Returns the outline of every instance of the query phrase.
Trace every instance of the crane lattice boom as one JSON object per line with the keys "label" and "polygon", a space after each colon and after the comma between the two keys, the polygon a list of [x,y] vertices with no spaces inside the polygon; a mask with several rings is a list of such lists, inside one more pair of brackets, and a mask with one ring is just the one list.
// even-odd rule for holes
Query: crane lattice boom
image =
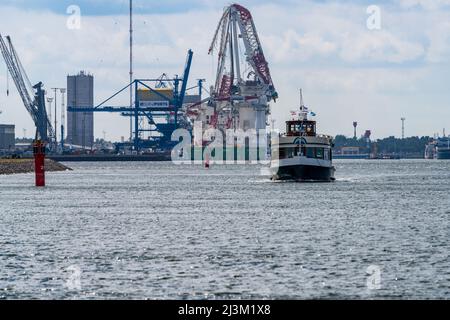
{"label": "crane lattice boom", "polygon": [[37,130],[37,134],[40,139],[44,141],[48,141],[48,137],[53,137],[54,132],[45,108],[44,92],[42,89],[42,83],[40,82],[34,86],[32,86],[9,36],[6,37],[7,43],[6,43],[0,34],[0,49],[9,72],[14,82],[25,107],[35,123]]}
{"label": "crane lattice boom", "polygon": [[[240,85],[241,80],[239,72],[239,61],[238,38],[242,38],[245,50],[245,56],[247,62],[253,70],[251,74],[255,75],[256,80],[264,86],[264,91],[269,101],[277,99],[277,94],[275,90],[267,61],[264,54],[252,16],[249,10],[238,4],[234,4],[226,8],[214,35],[212,43],[209,49],[209,53],[212,53],[219,43],[217,74],[215,89],[216,98],[221,99],[230,98],[233,84]],[[231,60],[229,72],[226,72],[227,59]],[[239,29],[239,37],[237,34]]]}

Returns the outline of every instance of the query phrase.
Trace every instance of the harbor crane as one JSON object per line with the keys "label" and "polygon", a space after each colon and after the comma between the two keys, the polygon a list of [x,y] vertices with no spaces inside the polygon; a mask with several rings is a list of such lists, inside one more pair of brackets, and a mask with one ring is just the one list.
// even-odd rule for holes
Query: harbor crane
{"label": "harbor crane", "polygon": [[249,10],[238,4],[233,4],[226,9],[221,19],[214,35],[213,40],[209,49],[210,55],[218,45],[218,62],[215,87],[214,90],[215,96],[220,100],[229,100],[233,94],[242,94],[240,87],[245,84],[242,77],[240,61],[239,43],[238,39],[242,39],[244,46],[246,60],[252,69],[247,72],[248,79],[252,78],[261,85],[260,92],[266,94],[268,101],[277,99],[278,95],[274,87],[267,60],[266,60],[252,16]]}
{"label": "harbor crane", "polygon": [[[193,57],[193,51],[189,49],[182,77],[175,76],[172,80],[164,75],[156,79],[136,79],[96,106],[80,107],[69,105],[67,109],[68,112],[98,112],[117,113],[134,120],[134,135],[132,143],[125,143],[117,144],[118,147],[132,147],[137,153],[152,148],[164,150],[164,151],[171,150],[175,144],[171,140],[172,133],[182,126],[183,119],[182,110],[186,94],[187,88]],[[134,101],[133,106],[123,106],[111,105],[112,100],[130,87],[133,88],[134,96]],[[158,97],[159,101],[146,101],[140,97],[140,91],[145,90]],[[157,88],[169,88],[173,90],[172,97],[167,97],[159,92]],[[153,135],[149,138],[144,140],[145,133]],[[145,127],[146,122],[150,127],[149,129]]]}
{"label": "harbor crane", "polygon": [[9,72],[14,82],[25,107],[35,123],[36,129],[36,139],[48,143],[54,135],[54,131],[47,113],[45,103],[45,93],[42,82],[32,85],[24,69],[22,64],[9,36],[6,36],[6,42],[0,33],[0,49]]}
{"label": "harbor crane", "polygon": [[[226,8],[215,31],[209,50],[211,55],[217,52],[218,58],[215,83],[210,93],[210,97],[188,107],[187,112],[191,119],[205,121],[211,126],[218,129],[265,129],[267,124],[267,117],[270,113],[269,102],[276,101],[278,97],[256,28],[251,12],[240,4],[233,4]],[[206,101],[208,106],[214,108],[205,108]]]}

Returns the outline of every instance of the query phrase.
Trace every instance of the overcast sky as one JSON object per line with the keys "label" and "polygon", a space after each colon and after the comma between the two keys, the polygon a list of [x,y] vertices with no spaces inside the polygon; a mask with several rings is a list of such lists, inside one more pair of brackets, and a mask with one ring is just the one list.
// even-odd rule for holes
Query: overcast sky
{"label": "overcast sky", "polygon": [[[290,116],[290,111],[297,108],[299,87],[304,89],[305,102],[316,114],[320,133],[353,135],[352,122],[359,121],[361,135],[365,129],[371,129],[375,138],[401,135],[401,117],[406,117],[406,135],[432,135],[446,127],[450,132],[450,0],[335,1],[285,0],[278,1],[244,0],[240,2],[252,12],[280,99],[272,108],[279,129]],[[128,0],[63,1],[59,0],[0,0],[0,34],[11,36],[30,79],[34,84],[42,80],[47,88],[66,86],[66,75],[86,70],[95,76],[95,102],[100,102],[128,83]],[[135,75],[142,78],[157,77],[163,73],[181,75],[188,49],[193,49],[194,55],[191,78],[192,86],[197,78],[206,78],[209,85],[213,83],[216,58],[207,55],[209,45],[223,9],[229,3],[212,0],[164,0],[135,0]],[[35,129],[22,103],[11,80],[10,97],[6,96],[6,67],[2,61],[0,71],[0,123],[16,123],[16,134],[21,137],[25,127],[29,135]],[[96,114],[95,129],[96,137],[102,137],[105,130],[108,139],[118,139],[122,136],[128,136],[128,121],[117,114]],[[67,7],[74,4],[81,8],[81,27],[78,31],[67,28]],[[370,30],[367,26],[367,7],[376,4],[381,10],[381,30]],[[115,100],[119,105],[128,101],[125,95]]]}

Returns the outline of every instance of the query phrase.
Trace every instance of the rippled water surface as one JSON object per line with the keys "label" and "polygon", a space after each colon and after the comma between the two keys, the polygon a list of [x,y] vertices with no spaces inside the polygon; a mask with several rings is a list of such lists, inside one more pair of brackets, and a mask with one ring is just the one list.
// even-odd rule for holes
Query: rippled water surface
{"label": "rippled water surface", "polygon": [[[33,188],[33,175],[0,176],[0,297],[10,299],[34,298],[43,299],[141,299],[288,298],[297,299],[398,298],[407,299],[450,298],[450,263],[449,254],[450,224],[450,161],[342,161],[336,163],[338,182],[329,184],[272,183],[267,179],[264,168],[255,166],[218,166],[207,170],[199,166],[175,166],[169,163],[69,163],[74,172],[48,173],[46,189]],[[376,287],[367,286],[367,280],[375,280]],[[373,269],[381,272],[370,275]]]}

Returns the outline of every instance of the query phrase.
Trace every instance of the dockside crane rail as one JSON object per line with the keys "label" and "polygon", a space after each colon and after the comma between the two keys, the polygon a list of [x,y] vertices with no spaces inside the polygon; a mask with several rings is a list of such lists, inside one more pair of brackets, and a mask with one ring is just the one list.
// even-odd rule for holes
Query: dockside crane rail
{"label": "dockside crane rail", "polygon": [[55,135],[49,118],[48,117],[45,106],[45,93],[42,82],[40,82],[33,86],[30,81],[9,36],[6,36],[6,43],[5,40],[0,33],[0,49],[8,70],[14,82],[25,107],[32,118],[36,126],[36,138],[49,143],[49,139]]}

